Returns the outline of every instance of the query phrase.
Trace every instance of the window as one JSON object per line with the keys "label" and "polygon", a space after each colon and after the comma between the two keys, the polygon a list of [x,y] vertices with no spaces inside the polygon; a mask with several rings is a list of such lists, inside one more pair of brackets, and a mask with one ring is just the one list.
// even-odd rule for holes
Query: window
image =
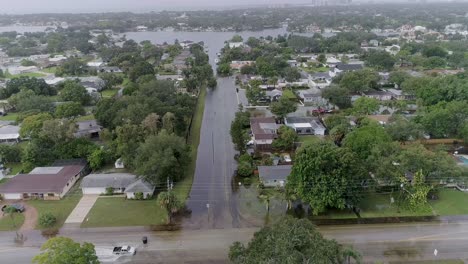
{"label": "window", "polygon": [[53,197],[56,195],[53,193],[48,193],[47,196],[49,197]]}

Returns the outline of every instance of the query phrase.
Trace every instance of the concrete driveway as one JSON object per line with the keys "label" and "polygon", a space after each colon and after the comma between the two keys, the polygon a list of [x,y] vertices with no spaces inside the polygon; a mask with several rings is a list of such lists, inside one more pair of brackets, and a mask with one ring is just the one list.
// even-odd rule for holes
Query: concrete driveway
{"label": "concrete driveway", "polygon": [[83,195],[83,196],[77,205],[68,217],[65,222],[65,224],[81,224],[95,203],[99,196],[100,195]]}

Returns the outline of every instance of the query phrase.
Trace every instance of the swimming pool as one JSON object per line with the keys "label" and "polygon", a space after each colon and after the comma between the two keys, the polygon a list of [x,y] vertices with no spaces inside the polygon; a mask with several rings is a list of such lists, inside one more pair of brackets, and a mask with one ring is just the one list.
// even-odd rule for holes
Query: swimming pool
{"label": "swimming pool", "polygon": [[463,156],[458,156],[458,159],[463,163],[465,164],[463,165],[468,165],[468,158],[466,158]]}

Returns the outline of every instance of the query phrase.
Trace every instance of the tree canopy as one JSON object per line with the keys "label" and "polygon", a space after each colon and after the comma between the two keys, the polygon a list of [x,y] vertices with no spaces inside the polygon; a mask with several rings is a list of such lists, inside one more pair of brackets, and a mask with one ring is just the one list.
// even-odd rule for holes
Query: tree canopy
{"label": "tree canopy", "polygon": [[97,258],[95,249],[93,244],[85,242],[81,245],[69,238],[63,237],[56,237],[54,238],[50,238],[47,242],[42,245],[41,249],[42,253],[38,255],[33,258],[33,263],[42,264],[96,264],[100,263]]}

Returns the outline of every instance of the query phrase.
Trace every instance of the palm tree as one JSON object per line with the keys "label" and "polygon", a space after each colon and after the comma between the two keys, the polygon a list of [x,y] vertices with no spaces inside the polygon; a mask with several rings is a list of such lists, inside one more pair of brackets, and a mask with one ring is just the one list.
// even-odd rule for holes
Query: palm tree
{"label": "palm tree", "polygon": [[342,264],[343,263],[349,264],[351,263],[351,259],[353,259],[355,263],[359,264],[362,263],[362,257],[360,253],[352,248],[348,247],[343,247],[341,251]]}
{"label": "palm tree", "polygon": [[157,200],[161,208],[165,209],[168,215],[168,224],[172,224],[172,215],[176,213],[182,208],[182,204],[174,193],[170,191],[166,192],[163,192],[159,193]]}

